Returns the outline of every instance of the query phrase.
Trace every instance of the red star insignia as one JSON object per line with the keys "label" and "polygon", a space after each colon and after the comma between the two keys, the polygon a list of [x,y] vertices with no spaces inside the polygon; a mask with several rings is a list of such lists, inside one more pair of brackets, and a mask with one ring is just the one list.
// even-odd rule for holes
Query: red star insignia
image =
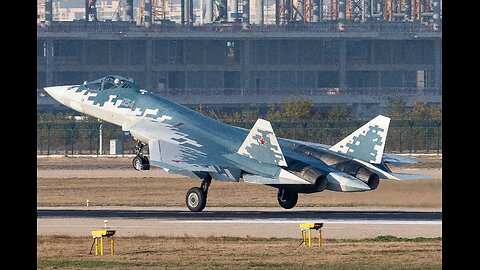
{"label": "red star insignia", "polygon": [[263,145],[265,144],[265,141],[262,137],[260,140],[260,144]]}

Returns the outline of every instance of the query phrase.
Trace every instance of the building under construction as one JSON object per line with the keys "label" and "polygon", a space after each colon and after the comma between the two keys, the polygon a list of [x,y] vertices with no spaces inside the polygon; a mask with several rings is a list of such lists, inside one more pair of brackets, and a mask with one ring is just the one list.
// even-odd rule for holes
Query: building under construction
{"label": "building under construction", "polygon": [[[336,104],[351,105],[358,114],[367,115],[382,112],[388,97],[402,97],[410,106],[416,99],[440,104],[442,91],[442,50],[441,1],[437,0],[200,0],[143,0],[135,7],[132,0],[121,1],[111,18],[97,16],[96,1],[86,0],[84,19],[69,21],[57,21],[53,20],[54,0],[43,0],[39,9],[40,18],[37,29],[37,89],[46,86],[81,83],[111,74],[115,74],[130,78],[146,89],[188,106],[209,105],[223,107],[240,107],[262,106],[301,97],[313,101],[314,105],[327,107]],[[39,108],[56,103],[45,97],[39,99]]]}

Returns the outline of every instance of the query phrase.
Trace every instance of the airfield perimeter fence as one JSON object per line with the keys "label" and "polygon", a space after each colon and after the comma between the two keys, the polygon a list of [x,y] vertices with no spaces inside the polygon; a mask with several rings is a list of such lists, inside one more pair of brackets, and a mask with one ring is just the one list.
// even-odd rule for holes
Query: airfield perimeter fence
{"label": "airfield perimeter fence", "polygon": [[[123,142],[123,154],[134,154],[136,142],[129,134],[121,130],[121,127],[109,123],[89,122],[70,122],[66,123],[52,122],[37,122],[37,155],[102,155],[109,154],[110,140],[116,139]],[[390,124],[385,151],[397,153],[414,154],[424,153],[431,154],[440,154],[442,150],[442,120],[392,120]],[[281,137],[324,144],[333,145],[363,125],[367,121],[341,120],[335,121],[272,121],[272,126],[277,137]],[[248,129],[252,128],[256,121],[244,121],[240,122],[228,122],[230,124]],[[100,153],[100,139],[102,143],[102,150]]]}

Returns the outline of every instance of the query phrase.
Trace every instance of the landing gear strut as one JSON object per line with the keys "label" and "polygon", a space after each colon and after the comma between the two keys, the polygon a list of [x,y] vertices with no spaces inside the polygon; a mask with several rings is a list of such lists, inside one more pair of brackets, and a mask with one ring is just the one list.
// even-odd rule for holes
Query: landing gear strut
{"label": "landing gear strut", "polygon": [[145,157],[142,153],[142,149],[146,145],[139,141],[137,141],[137,144],[135,150],[136,155],[133,159],[132,164],[134,169],[138,171],[145,170],[149,170],[150,168],[149,160],[146,155]]}
{"label": "landing gear strut", "polygon": [[290,190],[286,189],[279,189],[278,192],[277,196],[280,206],[286,209],[290,209],[294,207],[296,204],[298,200],[298,193],[295,191]]}
{"label": "landing gear strut", "polygon": [[200,212],[205,208],[207,200],[208,189],[211,183],[211,181],[212,177],[208,174],[203,180],[201,186],[202,187],[194,187],[189,189],[186,194],[186,204],[190,211],[195,212]]}

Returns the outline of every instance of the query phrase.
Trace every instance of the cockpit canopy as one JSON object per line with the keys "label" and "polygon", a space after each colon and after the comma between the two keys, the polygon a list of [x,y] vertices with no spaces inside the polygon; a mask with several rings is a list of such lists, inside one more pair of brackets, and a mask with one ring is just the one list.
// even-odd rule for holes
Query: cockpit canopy
{"label": "cockpit canopy", "polygon": [[111,75],[96,80],[94,81],[84,83],[85,88],[92,90],[98,91],[102,91],[117,88],[130,88],[134,89],[138,91],[140,88],[132,82],[125,78],[117,75]]}

